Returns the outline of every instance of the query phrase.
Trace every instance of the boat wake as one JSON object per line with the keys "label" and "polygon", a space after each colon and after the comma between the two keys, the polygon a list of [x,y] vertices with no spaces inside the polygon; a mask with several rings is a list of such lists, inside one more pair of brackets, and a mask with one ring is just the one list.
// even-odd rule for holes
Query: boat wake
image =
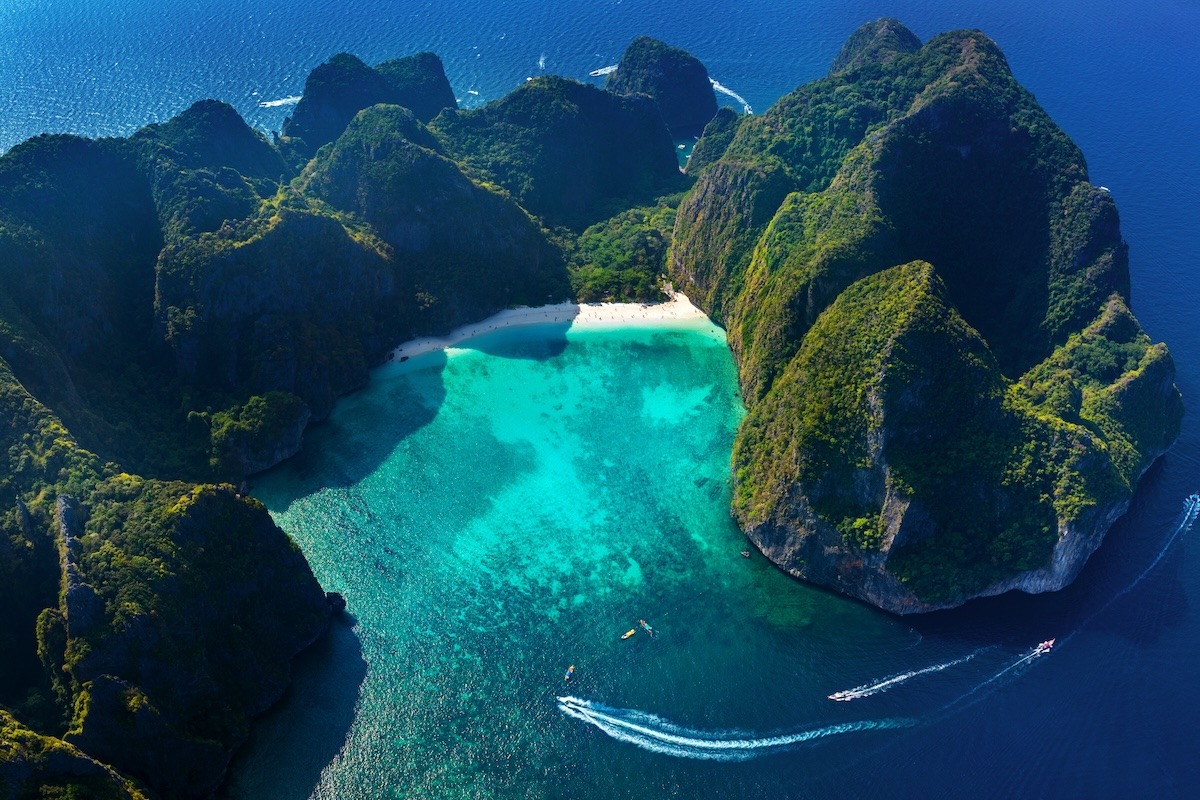
{"label": "boat wake", "polygon": [[1160,563],[1176,540],[1191,530],[1200,514],[1200,494],[1193,494],[1185,499],[1179,522],[1173,532],[1152,562],[1126,587],[1116,594],[1079,627],[1082,628],[1110,607],[1114,603],[1137,587],[1155,568]]}
{"label": "boat wake", "polygon": [[260,107],[267,108],[279,107],[296,104],[301,100],[301,96],[297,95],[293,95],[279,99],[258,102]]}
{"label": "boat wake", "polygon": [[828,695],[829,699],[837,701],[849,701],[869,697],[880,693],[920,676],[941,671],[969,661],[983,651],[982,648],[963,657],[947,662],[891,676],[880,681],[841,691]]}
{"label": "boat wake", "polygon": [[856,732],[913,727],[915,720],[901,718],[857,721],[836,724],[768,737],[757,737],[742,731],[703,731],[677,725],[655,715],[636,710],[613,708],[591,701],[570,696],[557,697],[559,710],[568,716],[584,721],[598,728],[613,738],[653,752],[684,758],[723,761],[742,761],[789,749],[827,737]]}
{"label": "boat wake", "polygon": [[[616,740],[632,744],[646,750],[682,758],[722,761],[742,761],[784,751],[829,737],[859,732],[904,729],[931,724],[980,701],[1001,684],[1015,679],[1021,669],[1053,651],[1054,639],[1030,648],[1014,660],[938,710],[921,718],[888,718],[845,722],[764,737],[737,730],[707,731],[681,726],[648,712],[610,707],[596,702],[571,696],[557,696],[558,709],[564,714],[592,725]],[[1154,560],[1126,587],[1115,595],[1064,640],[1063,644],[1120,598],[1129,593],[1154,570],[1177,539],[1191,530],[1200,514],[1200,493],[1186,498],[1178,524]],[[879,681],[829,695],[829,699],[845,701],[869,697],[923,675],[940,672],[970,660],[988,648],[982,648],[958,659],[895,675]]]}
{"label": "boat wake", "polygon": [[[1108,601],[1077,626],[1070,634],[1063,638],[1059,646],[1063,646],[1121,598],[1128,594],[1145,580],[1159,564],[1176,541],[1191,530],[1200,514],[1200,494],[1193,494],[1186,498],[1177,525],[1154,559],[1131,583],[1111,597]],[[978,702],[980,693],[1017,669],[1050,652],[1050,648],[1039,645],[1020,657],[1016,661],[992,675],[946,706],[942,712],[949,712],[971,699],[969,705]]]}
{"label": "boat wake", "polygon": [[714,90],[731,98],[742,105],[746,114],[751,115],[754,113],[749,103],[743,97],[738,94],[714,79],[710,78],[710,82]]}

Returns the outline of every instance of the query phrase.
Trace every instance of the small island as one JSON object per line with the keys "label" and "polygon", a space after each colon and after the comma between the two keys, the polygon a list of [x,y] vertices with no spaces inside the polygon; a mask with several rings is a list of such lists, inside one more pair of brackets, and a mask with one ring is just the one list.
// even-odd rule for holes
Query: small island
{"label": "small island", "polygon": [[[44,788],[91,797],[211,797],[256,717],[285,692],[292,658],[319,637],[343,604],[325,595],[296,546],[240,484],[299,451],[305,432],[406,340],[440,336],[513,307],[596,301],[661,301],[670,283],[727,330],[747,411],[732,453],[733,514],[755,547],[788,573],[898,614],[929,611],[1006,591],[1054,591],[1070,582],[1129,503],[1141,474],[1178,437],[1182,407],[1170,354],[1144,334],[1130,310],[1127,250],[1112,197],[1089,182],[1083,155],[1014,79],[999,48],[978,30],[945,33],[923,44],[896,20],[878,20],[855,31],[824,78],[796,89],[759,117],[718,110],[703,65],[684,52],[643,37],[633,43],[605,89],[556,76],[537,77],[480,109],[459,110],[438,57],[424,53],[372,66],[343,53],[317,68],[275,142],[250,129],[230,106],[210,99],[122,140],[43,134],[0,157],[0,388],[6,468],[0,476],[0,646],[0,784],[18,796]],[[703,131],[685,171],[678,170],[674,137]]]}

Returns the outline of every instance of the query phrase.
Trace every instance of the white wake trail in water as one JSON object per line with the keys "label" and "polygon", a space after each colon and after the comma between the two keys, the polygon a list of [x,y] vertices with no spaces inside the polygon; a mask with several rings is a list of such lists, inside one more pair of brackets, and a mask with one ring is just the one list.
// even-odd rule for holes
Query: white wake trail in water
{"label": "white wake trail in water", "polygon": [[[572,696],[557,697],[559,710],[567,716],[588,723],[615,739],[650,751],[682,758],[724,761],[740,761],[786,750],[825,738],[849,733],[913,728],[918,724],[918,719],[890,718],[846,722],[763,738],[743,731],[705,731],[684,727],[645,711],[615,708]],[[919,721],[927,726],[983,699],[985,690],[1034,660],[1051,652],[1039,645],[1024,653],[953,701]],[[1067,639],[1137,586],[1154,570],[1177,539],[1191,530],[1200,514],[1200,495],[1194,494],[1185,499],[1183,512],[1175,529],[1153,561],[1134,580],[1079,626]],[[877,682],[830,695],[830,699],[847,700],[870,696],[922,675],[938,672],[968,661],[988,648],[983,648],[959,659],[896,675]]]}
{"label": "white wake trail in water", "polygon": [[270,108],[296,104],[301,100],[301,96],[296,95],[278,99],[259,102],[258,106],[265,108]]}
{"label": "white wake trail in water", "polygon": [[880,681],[833,693],[828,696],[830,700],[841,701],[848,701],[865,698],[888,690],[919,676],[939,672],[969,661],[984,650],[980,649],[963,657],[947,662],[912,671],[891,676]]}
{"label": "white wake trail in water", "polygon": [[[1152,561],[1131,583],[1111,597],[1106,603],[1082,622],[1068,635],[1060,641],[1057,647],[1061,647],[1108,609],[1119,599],[1128,594],[1150,575],[1178,539],[1190,531],[1200,514],[1200,494],[1193,494],[1185,499],[1184,506],[1175,529]],[[1044,650],[1036,646],[1032,651],[1018,658],[1015,662],[995,673],[949,704],[943,709],[943,713],[947,712],[979,694],[982,690],[996,683],[1007,674],[1040,656],[1049,654],[1053,650]]]}
{"label": "white wake trail in water", "polygon": [[650,751],[684,758],[726,761],[748,760],[768,753],[781,751],[812,741],[846,733],[911,727],[915,721],[907,719],[864,720],[835,724],[793,733],[767,737],[756,737],[740,731],[701,731],[677,725],[652,714],[632,709],[618,709],[571,696],[557,697],[559,710],[569,716],[589,723],[615,739],[635,745]]}
{"label": "white wake trail in water", "polygon": [[710,78],[710,82],[714,90],[728,96],[742,105],[746,114],[751,115],[754,113],[749,103],[743,97],[738,94],[714,79]]}
{"label": "white wake trail in water", "polygon": [[1145,570],[1126,587],[1115,595],[1103,606],[1078,627],[1082,628],[1106,610],[1116,601],[1130,592],[1142,582],[1157,566],[1177,539],[1191,530],[1200,512],[1200,494],[1192,494],[1185,500],[1179,523],[1158,554]]}

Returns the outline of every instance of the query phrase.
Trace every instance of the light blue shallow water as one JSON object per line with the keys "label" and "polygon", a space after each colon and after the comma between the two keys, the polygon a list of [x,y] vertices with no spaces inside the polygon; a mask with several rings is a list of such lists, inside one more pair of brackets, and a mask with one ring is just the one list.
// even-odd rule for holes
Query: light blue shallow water
{"label": "light blue shallow water", "polygon": [[[560,330],[540,339],[528,332],[421,370],[386,370],[312,436],[302,456],[256,487],[306,549],[322,582],[349,595],[356,623],[339,627],[301,663],[291,700],[264,723],[234,774],[233,793],[247,797],[430,797],[1194,797],[1200,788],[1193,738],[1200,670],[1200,557],[1180,517],[1186,497],[1200,488],[1200,427],[1191,413],[1178,443],[1146,477],[1132,507],[1072,588],[1053,596],[1002,598],[920,620],[898,620],[789,581],[758,560],[740,558],[741,538],[726,517],[728,446],[738,410],[728,358],[708,334],[592,333],[565,339]],[[645,32],[695,52],[714,76],[761,110],[794,86],[821,75],[852,28],[882,14],[897,16],[923,38],[956,27],[980,27],[1001,44],[1017,76],[1086,152],[1093,182],[1111,187],[1131,249],[1134,309],[1151,335],[1171,345],[1188,408],[1200,394],[1199,272],[1200,142],[1200,4],[1194,0],[949,2],[937,0],[699,3],[682,0],[604,0],[568,9],[539,2],[192,0],[11,0],[0,5],[0,148],[45,130],[122,135],[208,96],[228,100],[261,129],[276,130],[288,109],[257,104],[299,93],[308,70],[336,51],[349,50],[372,62],[426,48],[438,51],[465,106],[497,97],[539,69],[578,77],[616,60],[631,37]],[[662,631],[659,638],[614,639],[642,616]],[[1034,643],[1052,635],[1063,643],[1049,656],[1022,660]],[[826,694],[880,685],[880,692],[839,704]],[[562,671],[573,661],[578,677],[561,711]]]}
{"label": "light blue shallow water", "polygon": [[[744,777],[695,769],[694,760],[736,760],[834,735],[865,736],[909,723],[871,718],[825,697],[863,675],[862,655],[901,664],[959,652],[864,608],[796,584],[758,558],[743,558],[744,539],[728,517],[730,445],[742,412],[724,333],[706,322],[680,328],[570,331],[549,326],[510,331],[473,341],[473,348],[426,356],[380,370],[370,388],[342,402],[330,423],[314,430],[303,456],[257,481],[254,490],[303,547],[325,587],[344,592],[354,616],[353,631],[338,629],[331,650],[309,660],[292,701],[268,720],[235,776],[232,795],[242,797],[304,797],[314,784],[319,797],[664,796],[730,796]],[[297,771],[296,753],[328,750],[329,724],[346,743],[318,780],[319,756]],[[565,696],[669,714],[687,730],[637,714],[618,719],[611,708],[555,700]],[[329,691],[344,705],[340,722],[310,719]],[[681,759],[646,771],[664,753]],[[653,639],[638,625],[642,618],[656,630]],[[569,685],[562,676],[571,663],[577,668]],[[774,731],[765,737],[733,729]]]}

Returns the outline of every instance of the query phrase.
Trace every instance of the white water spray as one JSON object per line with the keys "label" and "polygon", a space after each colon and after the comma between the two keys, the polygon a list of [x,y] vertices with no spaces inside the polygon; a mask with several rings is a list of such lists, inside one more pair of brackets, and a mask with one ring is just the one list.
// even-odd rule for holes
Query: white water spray
{"label": "white water spray", "polygon": [[559,710],[565,714],[593,725],[613,738],[651,751],[683,758],[726,761],[739,761],[789,749],[811,741],[846,733],[911,727],[915,721],[907,719],[887,719],[854,721],[769,737],[756,737],[740,731],[702,731],[677,725],[654,715],[631,709],[617,709],[582,699],[568,696],[557,698]]}
{"label": "white water spray", "polygon": [[[1129,593],[1151,574],[1178,538],[1190,531],[1200,513],[1200,494],[1193,494],[1185,499],[1182,513],[1174,530],[1150,564],[1126,587],[1114,595],[1102,606],[1088,617],[1060,642],[1059,646],[1065,645],[1071,639],[1114,604],[1118,600]],[[1036,657],[1047,654],[1051,650],[1038,647],[1018,658],[1015,662],[995,673],[943,708],[943,713],[947,712],[969,699],[979,694],[982,690],[998,681],[1008,673],[1030,662]]]}
{"label": "white water spray", "polygon": [[828,696],[830,700],[841,701],[848,701],[865,698],[888,690],[919,676],[939,672],[966,662],[978,655],[982,648],[966,656],[947,662],[920,669],[891,676],[880,681],[833,693]]}
{"label": "white water spray", "polygon": [[1111,606],[1116,601],[1130,592],[1144,580],[1157,566],[1177,539],[1191,530],[1200,512],[1200,494],[1193,494],[1184,500],[1184,507],[1178,525],[1160,551],[1150,564],[1126,587],[1116,594],[1096,612],[1078,627],[1082,628]]}
{"label": "white water spray", "polygon": [[258,102],[260,107],[267,108],[279,107],[296,104],[301,100],[301,96],[297,95],[293,95],[279,99]]}
{"label": "white water spray", "polygon": [[749,103],[741,96],[727,87],[718,82],[717,80],[710,78],[710,82],[714,90],[726,95],[742,105],[746,114],[751,115],[754,113]]}

